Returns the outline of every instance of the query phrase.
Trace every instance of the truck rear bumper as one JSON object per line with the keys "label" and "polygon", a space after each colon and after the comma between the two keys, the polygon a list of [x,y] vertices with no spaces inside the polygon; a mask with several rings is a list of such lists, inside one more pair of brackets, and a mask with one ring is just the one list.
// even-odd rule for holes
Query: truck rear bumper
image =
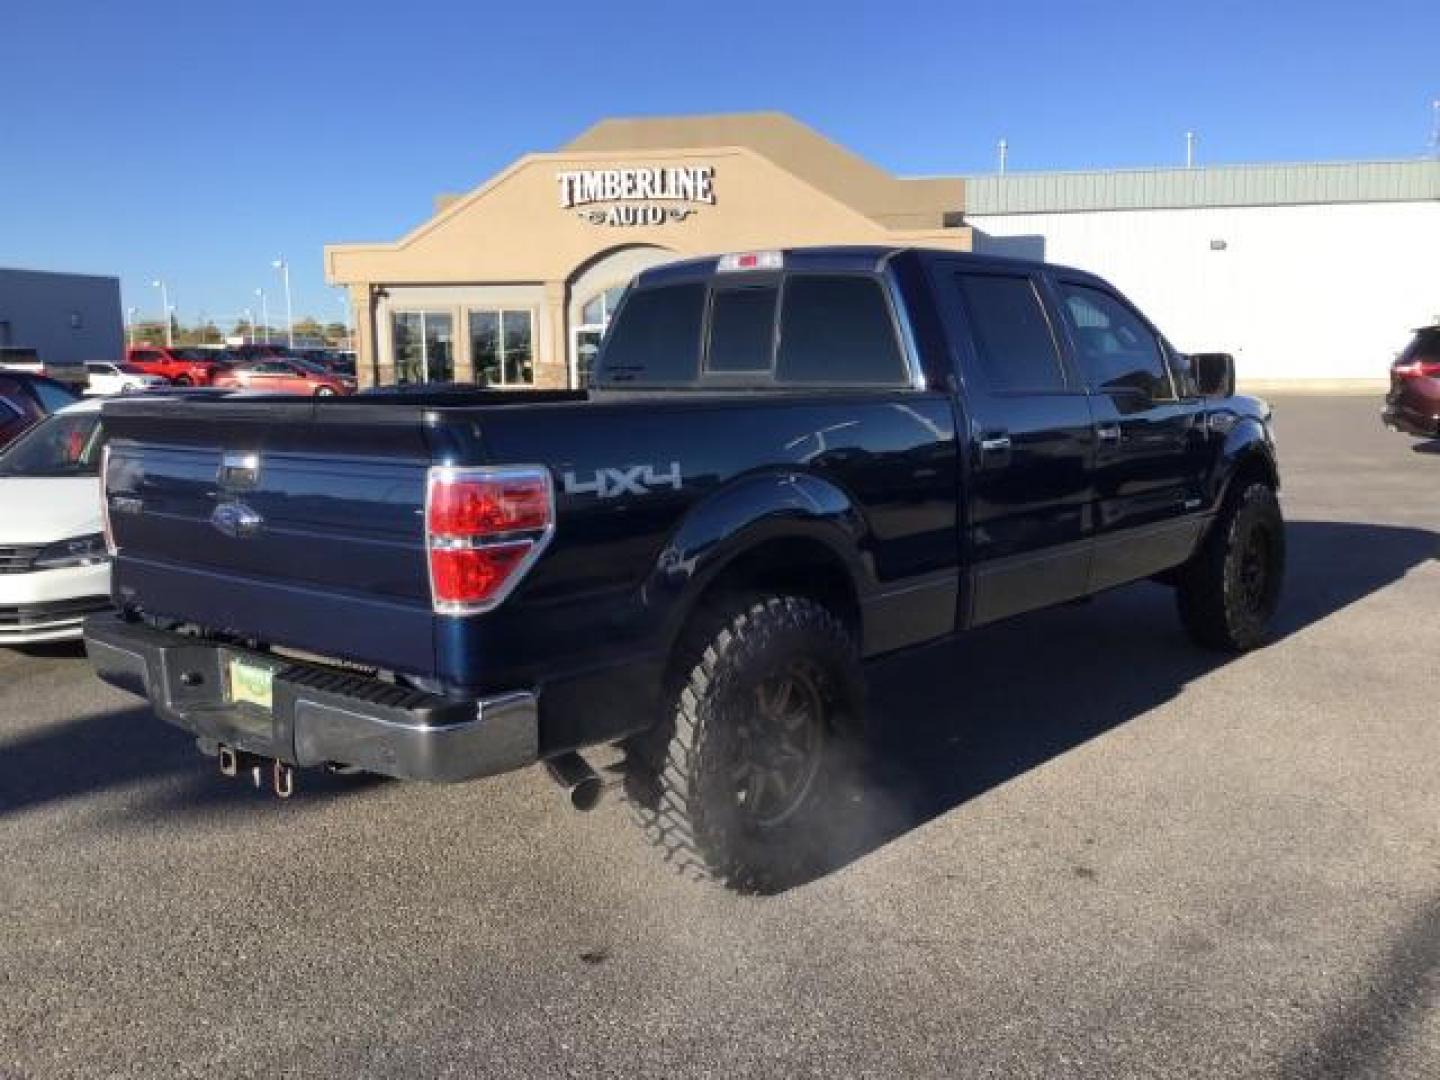
{"label": "truck rear bumper", "polygon": [[[149,699],[158,717],[201,738],[295,765],[341,764],[396,778],[452,782],[497,774],[532,764],[538,759],[538,701],[535,693],[523,691],[472,700],[448,699],[359,674],[154,629],[107,613],[86,619],[84,638],[96,674],[109,683]],[[272,672],[270,708],[233,700],[230,674],[235,660]]]}

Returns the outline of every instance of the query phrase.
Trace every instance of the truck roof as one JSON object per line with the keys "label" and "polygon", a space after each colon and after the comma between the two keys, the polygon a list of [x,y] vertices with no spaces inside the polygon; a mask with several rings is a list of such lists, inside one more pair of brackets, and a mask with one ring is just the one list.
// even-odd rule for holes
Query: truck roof
{"label": "truck roof", "polygon": [[769,254],[777,251],[786,270],[876,271],[892,258],[903,253],[954,258],[977,266],[1002,267],[1031,271],[1043,268],[1093,277],[1080,269],[1035,260],[919,246],[865,245],[829,245],[778,249],[761,252],[740,252],[674,261],[643,271],[635,279],[635,285],[641,286],[710,277],[717,272],[722,259],[748,254]]}

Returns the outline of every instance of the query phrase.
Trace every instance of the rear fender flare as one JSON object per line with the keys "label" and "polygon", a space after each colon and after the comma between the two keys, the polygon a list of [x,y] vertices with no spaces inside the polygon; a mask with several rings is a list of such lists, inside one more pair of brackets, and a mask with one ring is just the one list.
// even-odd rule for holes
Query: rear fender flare
{"label": "rear fender flare", "polygon": [[843,569],[859,602],[873,589],[874,575],[870,560],[864,555],[870,530],[862,513],[843,489],[823,478],[798,470],[778,470],[746,476],[719,490],[690,509],[661,550],[644,585],[643,600],[657,621],[667,653],[707,587],[739,558],[773,540],[803,540],[820,544]]}

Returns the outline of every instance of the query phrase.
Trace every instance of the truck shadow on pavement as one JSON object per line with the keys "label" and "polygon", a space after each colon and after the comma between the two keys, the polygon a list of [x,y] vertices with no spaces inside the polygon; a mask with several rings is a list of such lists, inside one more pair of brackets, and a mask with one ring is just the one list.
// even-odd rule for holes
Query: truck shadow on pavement
{"label": "truck shadow on pavement", "polygon": [[[1139,585],[1109,593],[1089,603],[1038,613],[977,631],[949,644],[918,650],[878,664],[870,672],[869,728],[856,764],[846,768],[841,790],[815,832],[816,846],[795,853],[793,878],[781,888],[799,886],[838,869],[964,803],[1178,696],[1188,684],[1234,659],[1193,646],[1180,627],[1171,589],[1157,585]],[[1414,567],[1440,557],[1440,534],[1422,529],[1351,523],[1299,521],[1288,523],[1288,574],[1275,628],[1277,642],[1397,581]]]}
{"label": "truck shadow on pavement", "polygon": [[[1042,612],[970,634],[951,644],[913,652],[885,662],[871,671],[871,732],[856,763],[845,770],[840,799],[818,831],[815,849],[796,853],[796,870],[786,889],[825,876],[975,797],[1175,697],[1191,681],[1223,665],[1229,658],[1196,649],[1181,632],[1169,589],[1144,585],[1118,590],[1089,604]],[[146,706],[82,716],[13,736],[0,726],[0,817],[60,801],[144,784],[132,813],[201,813],[222,806],[259,808],[269,797],[242,780],[222,781],[188,736],[157,720]],[[1414,567],[1440,555],[1440,534],[1416,528],[1303,521],[1288,525],[1290,565],[1276,633],[1282,639],[1396,581]],[[306,770],[296,801],[365,792],[383,781]],[[43,649],[43,659],[74,666],[75,678],[92,677],[82,656],[72,648]]]}

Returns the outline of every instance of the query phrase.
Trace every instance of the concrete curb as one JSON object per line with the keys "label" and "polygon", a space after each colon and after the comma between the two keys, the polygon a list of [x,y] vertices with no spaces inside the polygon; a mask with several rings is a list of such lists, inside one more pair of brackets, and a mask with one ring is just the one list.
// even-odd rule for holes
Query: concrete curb
{"label": "concrete curb", "polygon": [[1390,385],[1387,379],[1296,379],[1292,380],[1245,380],[1238,384],[1239,392],[1261,396],[1281,394],[1332,395],[1383,395]]}

